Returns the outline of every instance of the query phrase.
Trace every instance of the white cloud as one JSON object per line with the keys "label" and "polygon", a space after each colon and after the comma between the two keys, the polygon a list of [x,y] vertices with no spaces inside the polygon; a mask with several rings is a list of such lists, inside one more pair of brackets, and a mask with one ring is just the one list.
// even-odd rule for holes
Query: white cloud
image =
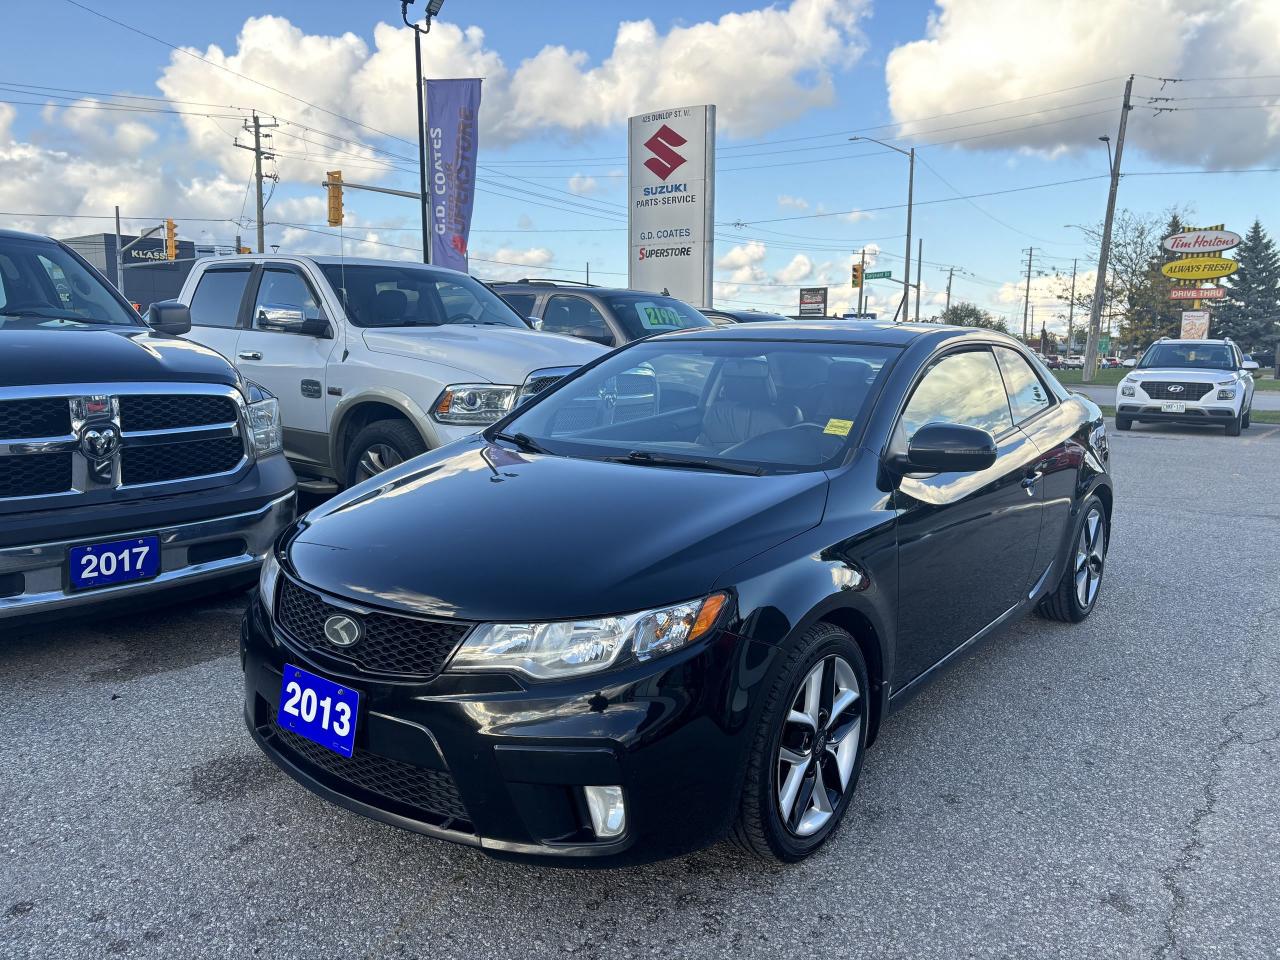
{"label": "white cloud", "polygon": [[810,206],[809,202],[802,197],[783,194],[778,196],[777,202],[780,207],[794,209],[807,210]]}
{"label": "white cloud", "polygon": [[717,268],[723,271],[729,271],[729,278],[731,282],[738,284],[761,283],[767,280],[768,276],[760,265],[767,255],[767,246],[759,241],[751,241],[744,245],[737,245],[731,248],[716,261]]}
{"label": "white cloud", "polygon": [[99,157],[107,155],[136,157],[152,146],[158,138],[157,132],[147,124],[123,114],[100,109],[97,105],[102,102],[94,98],[85,98],[65,108],[49,106],[43,112],[46,123],[56,123],[76,135],[80,143]]}
{"label": "white cloud", "polygon": [[[1028,148],[1051,155],[1072,148],[1098,149],[1097,135],[1115,135],[1123,80],[1081,87],[1082,83],[1130,71],[1137,72],[1135,104],[1147,104],[1147,95],[1198,96],[1255,92],[1264,88],[1236,83],[1185,83],[1163,86],[1145,77],[1274,74],[1277,43],[1280,39],[1280,4],[1258,0],[1231,3],[1212,0],[937,0],[939,11],[930,18],[927,37],[897,47],[886,60],[890,107],[904,137],[919,143],[1005,131],[961,144],[972,149]],[[1130,144],[1168,162],[1222,166],[1254,163],[1280,155],[1280,105],[1266,109],[1237,109],[1156,114],[1148,107],[1135,108],[1130,115]],[[939,120],[915,123],[911,120],[1069,88],[1077,89]],[[970,126],[929,135],[926,131],[979,121],[1013,117],[1005,122]],[[1157,106],[1207,106],[1214,101],[1198,101]]]}
{"label": "white cloud", "polygon": [[811,277],[814,271],[813,263],[805,254],[796,254],[790,262],[776,274],[776,278],[780,283],[789,284],[802,282]]}
{"label": "white cloud", "polygon": [[588,196],[594,193],[598,190],[598,181],[593,177],[576,173],[568,179],[568,188],[570,192],[583,196]]}

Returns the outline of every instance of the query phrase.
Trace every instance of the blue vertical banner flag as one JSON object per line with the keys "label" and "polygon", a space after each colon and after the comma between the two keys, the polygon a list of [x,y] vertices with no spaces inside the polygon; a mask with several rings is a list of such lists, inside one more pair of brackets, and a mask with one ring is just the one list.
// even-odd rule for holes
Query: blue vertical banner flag
{"label": "blue vertical banner flag", "polygon": [[474,200],[476,162],[479,136],[478,119],[481,97],[481,79],[424,80],[426,93],[428,223],[430,230],[430,260],[432,264],[466,272],[468,268],[467,250]]}

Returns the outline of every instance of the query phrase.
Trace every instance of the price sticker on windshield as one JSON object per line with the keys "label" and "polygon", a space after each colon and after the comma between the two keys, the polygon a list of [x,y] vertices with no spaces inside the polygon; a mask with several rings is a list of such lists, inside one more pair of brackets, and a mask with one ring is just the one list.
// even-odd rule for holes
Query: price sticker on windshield
{"label": "price sticker on windshield", "polygon": [[683,320],[679,312],[671,308],[657,305],[651,302],[642,302],[635,303],[635,308],[644,327],[651,330],[679,329],[683,327]]}
{"label": "price sticker on windshield", "polygon": [[827,434],[841,436],[848,436],[853,425],[853,421],[849,420],[832,418],[828,420],[823,432]]}

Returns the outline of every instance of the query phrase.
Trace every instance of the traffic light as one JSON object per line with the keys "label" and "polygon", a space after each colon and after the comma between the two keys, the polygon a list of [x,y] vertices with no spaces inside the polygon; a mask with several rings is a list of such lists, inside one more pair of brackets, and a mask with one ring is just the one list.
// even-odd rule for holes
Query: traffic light
{"label": "traffic light", "polygon": [[851,287],[856,288],[861,287],[863,282],[863,265],[860,263],[853,263],[851,270]]}
{"label": "traffic light", "polygon": [[178,259],[178,251],[176,231],[176,225],[173,219],[166,219],[165,224],[165,244],[166,258],[171,261]]}
{"label": "traffic light", "polygon": [[328,226],[341,226],[344,218],[342,183],[342,174],[340,170],[328,171],[325,187],[328,194]]}

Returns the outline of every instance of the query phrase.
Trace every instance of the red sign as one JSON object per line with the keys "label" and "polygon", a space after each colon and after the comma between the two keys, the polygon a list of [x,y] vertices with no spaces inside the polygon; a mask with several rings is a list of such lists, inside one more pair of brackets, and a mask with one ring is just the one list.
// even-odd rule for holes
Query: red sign
{"label": "red sign", "polygon": [[1221,299],[1225,297],[1226,289],[1222,287],[1197,288],[1191,287],[1172,287],[1169,293],[1169,299],[1178,301],[1193,300],[1204,300]]}
{"label": "red sign", "polygon": [[643,144],[654,155],[643,163],[650,171],[664,181],[680,166],[686,162],[686,158],[674,149],[685,144],[688,140],[665,124]]}

